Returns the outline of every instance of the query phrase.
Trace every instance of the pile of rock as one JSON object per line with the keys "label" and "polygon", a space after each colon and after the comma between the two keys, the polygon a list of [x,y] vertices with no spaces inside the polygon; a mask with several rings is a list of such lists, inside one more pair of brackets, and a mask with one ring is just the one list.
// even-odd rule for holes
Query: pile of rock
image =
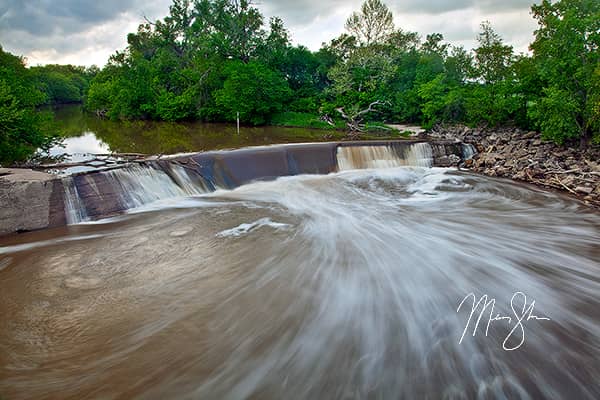
{"label": "pile of rock", "polygon": [[474,145],[478,152],[472,159],[465,162],[465,166],[476,172],[491,176],[504,177],[566,191],[590,205],[600,207],[600,146],[591,146],[584,150],[576,148],[559,146],[551,142],[544,141],[539,133],[524,131],[516,128],[490,129],[472,128],[461,126],[439,127],[429,132],[429,136],[442,138],[459,140]]}

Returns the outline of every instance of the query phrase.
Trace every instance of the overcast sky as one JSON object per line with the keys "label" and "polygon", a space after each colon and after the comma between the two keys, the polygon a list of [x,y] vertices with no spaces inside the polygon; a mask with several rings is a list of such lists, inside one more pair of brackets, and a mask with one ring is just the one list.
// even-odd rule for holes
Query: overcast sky
{"label": "overcast sky", "polygon": [[[15,54],[26,56],[29,65],[53,63],[103,66],[110,55],[126,46],[126,33],[135,31],[145,15],[151,19],[163,18],[167,13],[171,0],[0,0],[0,43],[4,49]],[[447,41],[470,48],[474,45],[480,22],[488,19],[507,43],[513,45],[517,52],[526,52],[536,25],[529,12],[532,0],[388,0],[384,2],[393,10],[396,27],[418,32],[423,36],[433,32],[441,32]],[[349,14],[360,7],[362,0],[261,0],[255,2],[266,17],[281,16],[291,33],[294,43],[304,45],[316,51],[322,42],[330,40],[344,31],[344,23]]]}

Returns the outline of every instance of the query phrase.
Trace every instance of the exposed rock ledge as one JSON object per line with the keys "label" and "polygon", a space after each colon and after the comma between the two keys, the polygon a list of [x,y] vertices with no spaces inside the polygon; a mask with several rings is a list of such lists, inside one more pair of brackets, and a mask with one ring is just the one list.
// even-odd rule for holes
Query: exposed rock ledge
{"label": "exposed rock ledge", "polygon": [[454,127],[439,127],[428,133],[431,137],[457,140],[474,145],[478,152],[472,159],[465,162],[465,166],[475,172],[494,177],[505,177],[567,192],[591,206],[600,207],[600,146],[590,147],[584,150],[559,146],[551,142],[543,141],[539,133],[523,131],[515,128],[493,129],[481,129],[456,126]]}
{"label": "exposed rock ledge", "polygon": [[0,234],[38,229],[48,227],[54,227],[66,224],[62,192],[62,182],[52,175],[27,169],[18,169],[0,168]]}

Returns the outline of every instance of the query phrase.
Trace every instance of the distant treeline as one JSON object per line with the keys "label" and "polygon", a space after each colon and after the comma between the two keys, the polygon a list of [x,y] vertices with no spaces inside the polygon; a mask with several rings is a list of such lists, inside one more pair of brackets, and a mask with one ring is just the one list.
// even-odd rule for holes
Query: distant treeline
{"label": "distant treeline", "polygon": [[[545,1],[530,8],[539,25],[532,47],[533,55],[516,55],[486,21],[481,24],[477,47],[471,51],[447,43],[439,32],[424,37],[395,27],[390,9],[379,0],[368,0],[346,22],[346,33],[324,44],[318,52],[312,52],[301,46],[293,46],[281,19],[273,17],[266,25],[262,14],[247,0],[174,0],[168,16],[162,20],[141,24],[136,33],[128,34],[128,48],[112,56],[108,64],[91,83],[87,104],[89,109],[105,111],[110,118],[177,120],[233,121],[239,113],[243,123],[266,124],[275,118],[281,122],[281,113],[310,113],[331,121],[359,122],[364,119],[420,123],[427,127],[439,122],[494,125],[514,124],[527,129],[537,129],[558,142],[576,138],[586,141],[599,132],[600,120],[600,3],[596,0],[563,0],[552,3]],[[359,129],[360,123],[348,124]]]}
{"label": "distant treeline", "polygon": [[90,81],[100,70],[94,66],[88,68],[79,66],[67,65],[44,65],[30,68],[32,78],[36,82],[36,86],[45,94],[44,104],[52,104],[50,105],[77,103],[82,103],[90,85]]}
{"label": "distant treeline", "polygon": [[147,21],[127,37],[128,48],[113,55],[102,70],[55,65],[25,69],[22,60],[7,53],[1,52],[0,81],[0,162],[20,159],[4,149],[15,140],[30,149],[37,145],[15,123],[13,110],[30,109],[41,104],[84,101],[87,109],[115,119],[234,121],[238,114],[242,122],[254,124],[289,124],[346,126],[359,131],[369,122],[410,122],[429,127],[442,122],[492,126],[513,124],[526,129],[540,130],[545,137],[561,143],[600,141],[600,2],[596,0],[564,0],[533,5],[531,11],[538,24],[530,55],[518,54],[496,33],[488,22],[482,22],[476,49],[470,50],[448,44],[440,33],[423,36],[395,27],[391,11],[379,0],[368,0],[346,20],[346,33],[324,44],[319,51],[313,52],[302,46],[293,46],[281,18],[272,18],[266,23],[258,9],[247,0],[174,0],[168,16],[161,20]]}

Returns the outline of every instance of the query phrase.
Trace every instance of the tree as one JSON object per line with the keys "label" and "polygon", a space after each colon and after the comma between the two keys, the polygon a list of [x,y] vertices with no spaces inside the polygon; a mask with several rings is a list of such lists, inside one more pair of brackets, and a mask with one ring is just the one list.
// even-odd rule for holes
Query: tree
{"label": "tree", "polygon": [[471,124],[486,124],[490,126],[496,126],[502,123],[507,123],[514,119],[519,107],[522,103],[514,94],[514,77],[513,68],[514,58],[512,46],[505,45],[500,35],[495,32],[487,20],[481,23],[481,31],[477,38],[479,46],[474,50],[473,66],[472,70],[474,81],[468,85],[467,97],[465,101],[467,118]]}
{"label": "tree", "polygon": [[600,118],[598,105],[600,101],[600,74],[598,68],[600,64],[600,3],[596,0],[562,0],[554,3],[544,0],[540,4],[532,6],[532,12],[539,25],[535,33],[535,39],[531,46],[540,73],[548,82],[541,97],[530,110],[530,115],[539,125],[544,136],[561,143],[568,139],[580,138],[580,146],[586,146],[594,135],[600,141]]}
{"label": "tree", "polygon": [[394,31],[393,15],[387,6],[379,0],[367,0],[362,4],[360,12],[353,12],[347,20],[345,26],[346,30],[357,39],[360,44],[366,46],[383,43]]}
{"label": "tree", "polygon": [[493,84],[502,81],[508,77],[513,59],[513,50],[512,46],[504,45],[501,37],[493,29],[488,21],[483,21],[480,26],[482,31],[479,33],[478,40],[479,45],[475,50],[475,67],[476,77],[480,79],[486,84]]}
{"label": "tree", "polygon": [[57,141],[56,132],[51,123],[51,118],[49,114],[36,111],[35,107],[45,102],[46,96],[37,88],[35,79],[31,72],[25,68],[23,59],[3,51],[0,46],[0,162],[3,166],[26,160],[34,154],[38,149],[47,150]]}
{"label": "tree", "polygon": [[421,49],[423,53],[429,54],[433,54],[438,55],[444,59],[447,55],[450,45],[446,43],[443,43],[444,38],[441,33],[434,33],[426,35],[426,41],[422,44]]}
{"label": "tree", "polygon": [[241,121],[257,125],[265,123],[275,113],[282,111],[284,102],[288,100],[291,93],[286,81],[276,72],[269,69],[266,65],[253,61],[246,64],[239,61],[234,61],[229,63],[226,69],[226,78],[223,88],[214,92],[216,103],[222,110],[223,115],[227,121],[235,121],[238,111]]}

